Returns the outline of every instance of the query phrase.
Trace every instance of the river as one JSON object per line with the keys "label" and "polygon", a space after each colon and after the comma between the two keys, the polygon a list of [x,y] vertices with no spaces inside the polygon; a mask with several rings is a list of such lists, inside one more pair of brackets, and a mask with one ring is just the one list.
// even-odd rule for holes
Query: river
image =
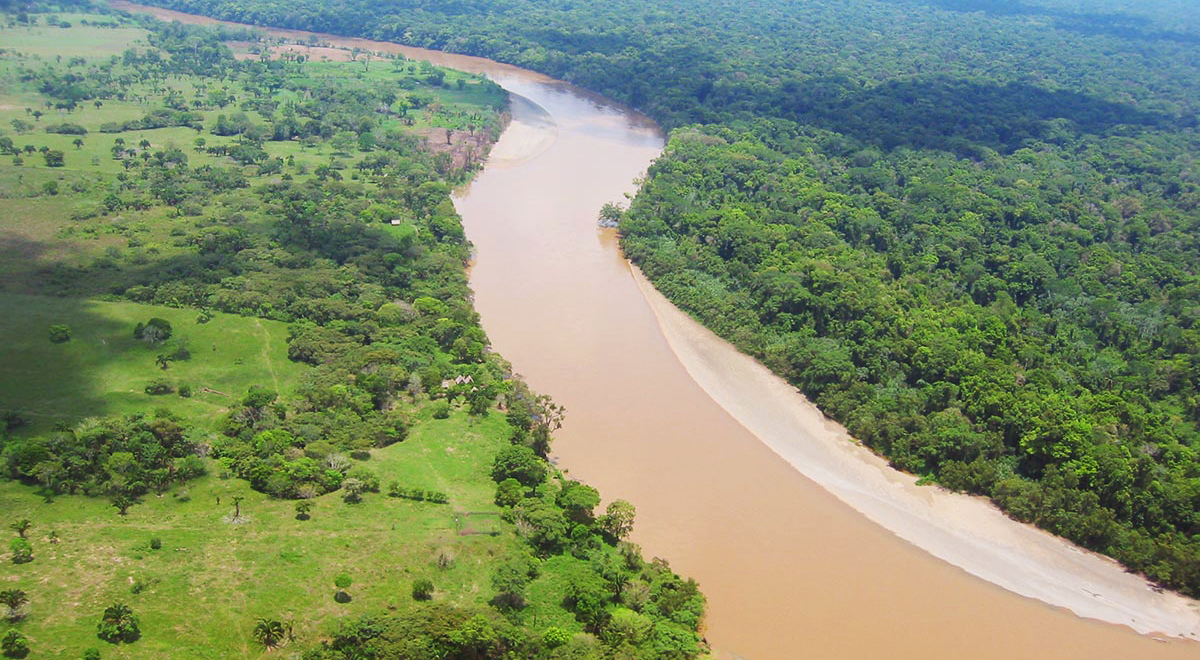
{"label": "river", "polygon": [[[676,570],[699,581],[710,602],[706,635],[720,656],[767,660],[800,658],[1159,659],[1199,657],[1200,644],[1141,631],[1194,637],[1200,630],[1195,602],[1156,592],[1112,563],[1006,518],[980,500],[919,487],[858,446],[790,389],[664,302],[621,256],[614,233],[596,228],[598,207],[633,191],[634,181],[661,151],[664,140],[652,122],[636,113],[540,75],[493,62],[370,41],[320,35],[333,45],[392,52],[490,76],[513,94],[512,123],[495,146],[483,171],[455,197],[477,256],[470,275],[477,308],[493,344],[538,391],[549,393],[569,411],[554,448],[559,467],[610,497],[631,500],[639,509],[634,538],[649,556],[668,557]],[[122,7],[195,22],[216,21],[121,3]],[[269,29],[272,34],[302,38],[309,33]]]}

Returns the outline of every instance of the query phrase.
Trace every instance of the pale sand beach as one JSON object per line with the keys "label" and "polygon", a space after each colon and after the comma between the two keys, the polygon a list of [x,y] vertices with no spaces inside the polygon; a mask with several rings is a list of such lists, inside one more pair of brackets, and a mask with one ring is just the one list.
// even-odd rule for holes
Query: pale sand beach
{"label": "pale sand beach", "polygon": [[656,315],[668,343],[691,376],[720,406],[796,469],[877,524],[923,550],[978,577],[1019,594],[1067,609],[1079,616],[1127,626],[1141,633],[1200,640],[1200,603],[1172,592],[1157,590],[1142,577],[1125,571],[1117,562],[1078,547],[1054,535],[1013,520],[984,498],[951,492],[935,485],[917,485],[915,477],[891,468],[886,461],[855,441],[842,426],[829,419],[790,384],[701,325],[666,299],[634,265],[630,272]]}

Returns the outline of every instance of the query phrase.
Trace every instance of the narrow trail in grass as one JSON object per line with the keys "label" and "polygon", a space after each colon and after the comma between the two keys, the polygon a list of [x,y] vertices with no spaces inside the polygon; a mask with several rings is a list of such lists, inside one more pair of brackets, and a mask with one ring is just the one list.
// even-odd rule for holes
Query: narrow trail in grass
{"label": "narrow trail in grass", "polygon": [[271,356],[272,347],[270,331],[263,326],[259,319],[256,318],[254,322],[256,327],[262,336],[263,340],[262,356],[265,364],[272,378],[273,390],[278,393],[280,389],[278,378]]}

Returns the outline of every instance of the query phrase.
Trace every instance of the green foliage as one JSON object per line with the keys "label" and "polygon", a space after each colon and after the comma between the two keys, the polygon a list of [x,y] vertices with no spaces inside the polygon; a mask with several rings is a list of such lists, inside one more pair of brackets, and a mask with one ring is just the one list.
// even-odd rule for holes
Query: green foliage
{"label": "green foliage", "polygon": [[341,573],[334,577],[334,585],[341,589],[345,589],[349,587],[352,583],[351,579],[348,574]]}
{"label": "green foliage", "polygon": [[21,537],[11,540],[9,544],[10,556],[12,563],[19,564],[27,563],[33,561],[33,549],[31,544],[25,539]]}
{"label": "green foliage", "polygon": [[255,639],[268,649],[272,649],[282,645],[291,634],[291,629],[290,625],[277,619],[265,618],[259,618],[256,623],[253,631],[253,635]]}
{"label": "green foliage", "polygon": [[49,327],[48,332],[49,340],[54,343],[64,343],[70,340],[71,336],[70,326],[61,324],[56,324]]}
{"label": "green foliage", "polygon": [[[194,463],[186,458],[195,454],[196,444],[188,435],[188,429],[171,416],[153,417],[137,415],[123,418],[90,419],[69,430],[59,431],[50,438],[32,437],[12,440],[6,444],[0,458],[8,477],[40,482],[55,492],[81,492],[95,495],[106,494],[136,497],[152,490],[162,492],[173,483],[198,476]],[[182,460],[184,469],[178,472],[173,469],[177,460]]]}
{"label": "green foliage", "polygon": [[25,613],[24,609],[28,601],[28,595],[24,590],[18,589],[5,589],[0,591],[0,604],[4,605],[7,609],[5,618],[11,623],[15,623],[19,621],[23,618]]}
{"label": "green foliage", "polygon": [[113,644],[132,643],[140,639],[139,619],[127,605],[121,603],[117,603],[106,608],[97,627],[97,635],[100,639]]}
{"label": "green foliage", "polygon": [[431,580],[427,578],[418,578],[413,581],[411,593],[413,599],[419,601],[426,601],[431,600],[434,592],[434,586]]}
{"label": "green foliage", "polygon": [[154,345],[159,344],[169,339],[173,333],[173,329],[169,321],[155,317],[144,323],[138,323],[135,327],[133,333],[134,338],[144,341],[148,344]]}
{"label": "green foliage", "polygon": [[14,629],[10,629],[0,637],[0,651],[6,658],[24,658],[29,654],[30,650],[26,637],[21,633]]}
{"label": "green foliage", "polygon": [[513,479],[528,487],[535,487],[546,479],[547,470],[545,461],[532,450],[523,446],[512,446],[499,451],[494,461],[491,473],[493,480],[501,483],[507,479]]}
{"label": "green foliage", "polygon": [[101,654],[99,649],[92,647],[85,649],[81,657],[84,660],[101,660]]}

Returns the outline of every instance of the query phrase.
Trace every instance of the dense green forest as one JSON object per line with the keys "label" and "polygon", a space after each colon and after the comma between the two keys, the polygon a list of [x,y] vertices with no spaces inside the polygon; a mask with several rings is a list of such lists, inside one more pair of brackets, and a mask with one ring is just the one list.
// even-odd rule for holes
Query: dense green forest
{"label": "dense green forest", "polygon": [[1196,155],[1200,152],[1200,13],[1173,2],[929,0],[690,2],[399,1],[376,2],[167,0],[155,4],[232,20],[365,36],[495,58],[545,72],[635,105],[673,131],[665,154],[652,168],[621,224],[625,251],[673,301],[795,383],[856,436],[904,469],[956,489],[989,495],[1013,516],[1052,530],[1193,596],[1200,595],[1200,350]]}
{"label": "dense green forest", "polygon": [[661,560],[645,561],[629,536],[636,511],[620,499],[601,509],[597,491],[558,472],[545,459],[564,410],[527,388],[489,347],[470,302],[465,269],[470,250],[448,194],[469,177],[502,126],[507,95],[491,81],[395,56],[324,48],[305,55],[248,30],[188,26],[82,5],[9,4],[0,18],[0,204],[10,216],[0,223],[0,337],[14,350],[0,374],[0,504],[14,532],[4,566],[4,656],[99,657],[91,647],[122,644],[121,657],[174,657],[213,648],[223,657],[264,655],[288,643],[305,658],[691,658],[702,654],[703,594]]}

